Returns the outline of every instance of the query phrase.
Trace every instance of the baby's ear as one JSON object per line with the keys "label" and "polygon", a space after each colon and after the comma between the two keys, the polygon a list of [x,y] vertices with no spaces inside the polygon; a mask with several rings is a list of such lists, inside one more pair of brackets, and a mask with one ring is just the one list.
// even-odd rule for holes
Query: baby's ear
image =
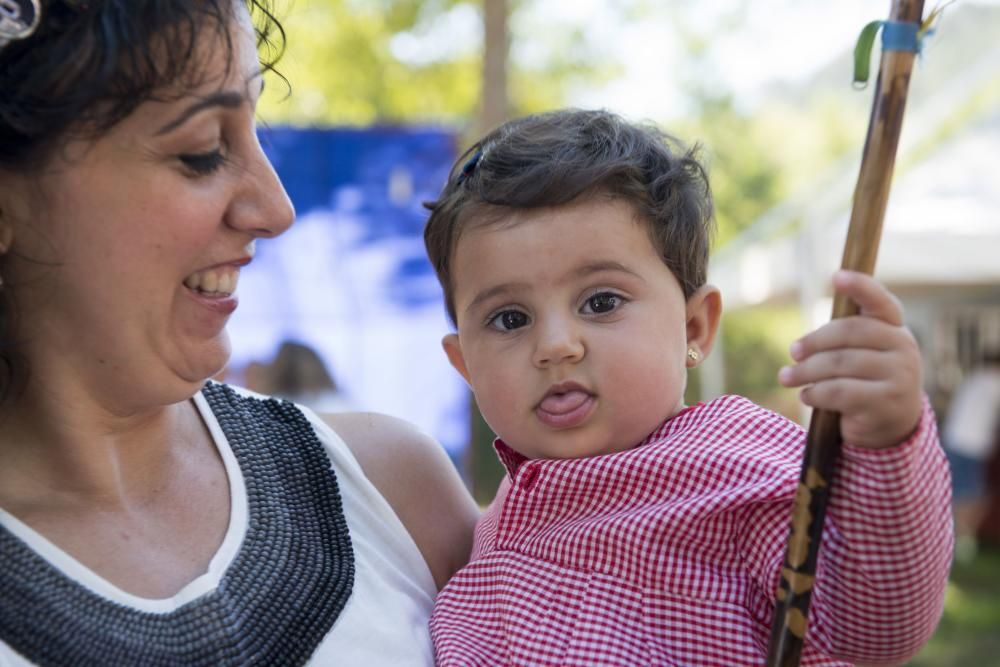
{"label": "baby's ear", "polygon": [[700,288],[687,299],[686,306],[686,320],[687,348],[695,350],[702,359],[708,355],[712,349],[719,325],[722,311],[721,294],[718,288],[707,284]]}
{"label": "baby's ear", "polygon": [[445,336],[442,340],[442,346],[451,364],[465,380],[467,384],[471,385],[469,375],[461,348],[460,341],[458,335],[453,333]]}

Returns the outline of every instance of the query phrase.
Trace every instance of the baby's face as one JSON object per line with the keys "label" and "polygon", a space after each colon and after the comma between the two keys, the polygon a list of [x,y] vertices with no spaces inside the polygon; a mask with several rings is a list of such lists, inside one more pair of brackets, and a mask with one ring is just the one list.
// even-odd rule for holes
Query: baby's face
{"label": "baby's face", "polygon": [[459,331],[443,341],[452,363],[470,384],[485,420],[508,445],[531,458],[576,458],[623,451],[636,445],[666,419],[681,410],[686,377],[688,324],[687,306],[681,287],[656,252],[643,225],[626,202],[594,197],[568,206],[519,212],[500,223],[463,232],[453,256],[454,295]]}

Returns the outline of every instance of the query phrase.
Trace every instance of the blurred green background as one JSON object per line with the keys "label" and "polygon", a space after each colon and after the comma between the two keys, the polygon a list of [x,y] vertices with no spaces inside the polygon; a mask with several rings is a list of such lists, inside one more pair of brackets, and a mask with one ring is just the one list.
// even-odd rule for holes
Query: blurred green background
{"label": "blurred green background", "polygon": [[946,597],[944,614],[937,631],[928,644],[918,656],[907,664],[917,667],[973,666],[994,667],[1000,664],[1000,549],[981,551],[969,560],[956,562],[953,568]]}

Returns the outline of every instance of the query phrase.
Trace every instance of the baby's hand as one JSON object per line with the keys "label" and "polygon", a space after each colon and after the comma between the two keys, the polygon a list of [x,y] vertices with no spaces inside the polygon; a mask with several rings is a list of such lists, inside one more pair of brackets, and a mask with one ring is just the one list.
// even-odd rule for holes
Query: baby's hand
{"label": "baby's hand", "polygon": [[798,363],[781,368],[778,375],[780,384],[790,387],[801,386],[800,399],[807,405],[841,413],[841,433],[844,442],[875,449],[893,446],[906,440],[918,425],[922,409],[921,355],[913,335],[903,325],[901,303],[879,282],[866,274],[838,270],[833,280],[836,291],[849,297],[860,307],[860,315],[833,320],[795,342],[791,347],[791,356]]}

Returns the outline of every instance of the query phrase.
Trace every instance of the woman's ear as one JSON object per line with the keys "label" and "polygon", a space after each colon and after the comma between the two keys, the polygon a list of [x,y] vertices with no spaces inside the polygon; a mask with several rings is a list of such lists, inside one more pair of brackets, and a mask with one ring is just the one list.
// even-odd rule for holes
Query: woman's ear
{"label": "woman's ear", "polygon": [[721,316],[722,308],[720,291],[714,286],[706,284],[701,287],[690,296],[686,303],[686,323],[687,345],[689,352],[693,350],[695,355],[688,354],[689,366],[693,367],[710,353],[717,334]]}
{"label": "woman's ear", "polygon": [[467,368],[464,359],[459,338],[457,334],[448,334],[442,340],[442,346],[451,364],[465,380],[467,384],[471,385]]}

